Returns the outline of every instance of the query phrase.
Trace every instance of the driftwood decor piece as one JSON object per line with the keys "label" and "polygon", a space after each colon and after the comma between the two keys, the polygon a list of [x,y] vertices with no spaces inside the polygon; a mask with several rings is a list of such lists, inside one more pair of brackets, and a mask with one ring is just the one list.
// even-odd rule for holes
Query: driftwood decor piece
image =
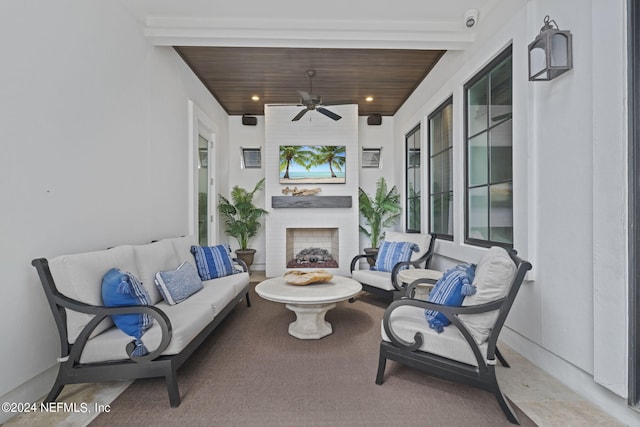
{"label": "driftwood decor piece", "polygon": [[292,190],[288,187],[287,187],[282,190],[283,195],[284,194],[290,194],[293,196],[311,196],[316,194],[320,192],[322,188],[304,189],[299,189],[295,186]]}
{"label": "driftwood decor piece", "polygon": [[295,270],[291,270],[285,273],[283,276],[286,283],[294,285],[306,285],[314,283],[322,283],[329,282],[333,278],[332,274],[325,270],[320,269],[320,270],[307,271]]}

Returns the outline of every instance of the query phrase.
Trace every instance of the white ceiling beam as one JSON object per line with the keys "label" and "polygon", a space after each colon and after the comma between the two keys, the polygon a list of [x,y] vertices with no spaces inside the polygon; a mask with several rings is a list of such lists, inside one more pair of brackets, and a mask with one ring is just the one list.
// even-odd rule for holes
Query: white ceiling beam
{"label": "white ceiling beam", "polygon": [[227,19],[223,20],[192,18],[156,18],[147,18],[144,34],[156,46],[201,46],[331,48],[426,49],[461,50],[466,48],[474,41],[475,32],[458,22],[377,21],[359,21],[337,20],[333,21],[303,20],[274,20],[264,21],[247,19],[239,20]]}

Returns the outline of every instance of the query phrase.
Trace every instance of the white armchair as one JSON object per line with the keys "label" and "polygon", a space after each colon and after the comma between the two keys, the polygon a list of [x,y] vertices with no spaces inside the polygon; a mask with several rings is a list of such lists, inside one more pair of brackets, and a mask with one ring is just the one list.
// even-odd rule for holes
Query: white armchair
{"label": "white armchair", "polygon": [[[510,422],[519,425],[519,420],[501,391],[495,373],[496,357],[504,367],[510,367],[497,348],[498,337],[527,271],[532,268],[530,263],[519,258],[514,251],[508,253],[502,247],[492,247],[476,266],[473,283],[477,293],[466,297],[460,307],[442,305],[412,298],[416,282],[411,283],[407,288],[405,297],[391,303],[385,312],[382,322],[382,337],[376,383],[382,385],[387,358],[448,380],[459,382],[482,389],[494,394],[501,408]],[[452,322],[440,333],[430,327],[425,318],[425,309],[436,310]]]}
{"label": "white armchair", "polygon": [[352,279],[361,283],[363,290],[383,297],[389,300],[394,300],[394,294],[399,295],[403,294],[406,285],[398,281],[397,275],[402,267],[417,268],[428,268],[434,252],[436,236],[431,234],[405,233],[386,231],[384,240],[387,242],[408,242],[415,243],[418,247],[418,251],[412,254],[410,261],[396,263],[391,272],[359,268],[360,260],[371,257],[370,255],[364,254],[357,255],[352,259],[350,268]]}

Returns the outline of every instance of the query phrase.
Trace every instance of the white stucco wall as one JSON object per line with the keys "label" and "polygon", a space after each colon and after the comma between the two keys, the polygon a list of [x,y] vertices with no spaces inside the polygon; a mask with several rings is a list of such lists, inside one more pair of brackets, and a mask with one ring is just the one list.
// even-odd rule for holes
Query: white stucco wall
{"label": "white stucco wall", "polygon": [[[513,10],[490,17],[471,48],[460,52],[448,52],[395,116],[394,142],[400,148],[405,133],[421,121],[424,130],[426,116],[451,94],[454,98],[454,203],[460,208],[464,202],[463,84],[507,45],[513,44],[514,152],[514,246],[534,267],[516,300],[501,338],[526,357],[581,394],[628,424],[638,423],[638,415],[626,407],[628,318],[627,311],[627,243],[626,70],[625,1],[536,0],[500,3]],[[557,21],[561,29],[569,29],[573,35],[574,69],[551,82],[527,82],[527,45],[538,33],[546,13]],[[453,242],[440,242],[435,251],[442,255],[436,262],[442,268],[462,260],[475,262],[484,251],[464,244],[464,211],[458,207],[455,214],[455,238]]]}
{"label": "white stucco wall", "polygon": [[[52,384],[51,372],[59,352],[59,338],[35,270],[30,264],[32,258],[101,249],[123,243],[141,243],[168,236],[186,234],[189,230],[188,99],[192,100],[213,122],[217,133],[220,171],[228,170],[221,159],[226,156],[227,116],[172,48],[152,47],[143,36],[141,27],[119,3],[64,0],[53,2],[28,2],[10,0],[3,2],[0,18],[0,37],[6,41],[0,69],[0,142],[2,149],[0,160],[0,256],[3,260],[0,307],[0,324],[4,325],[2,337],[0,375],[0,396],[9,401],[34,401],[46,393]],[[221,173],[221,185],[228,186],[227,174]],[[50,373],[43,382],[36,379],[45,371]]]}
{"label": "white stucco wall", "polygon": [[[242,126],[242,116],[229,116],[229,154],[228,158],[229,176],[229,187],[236,185],[248,189],[253,188],[256,182],[268,173],[277,173],[277,171],[266,170],[264,163],[265,152],[264,147],[265,136],[264,123],[264,116],[257,116],[257,126]],[[360,165],[362,148],[382,148],[382,157],[381,168],[377,169],[364,168],[358,167],[359,179],[359,186],[371,195],[375,190],[375,182],[380,177],[384,177],[390,187],[395,184],[401,189],[402,181],[396,183],[394,172],[396,168],[396,163],[401,161],[404,155],[402,150],[398,151],[394,146],[393,139],[393,129],[394,117],[383,116],[381,125],[371,126],[367,124],[367,117],[361,115],[358,119],[358,164]],[[263,165],[261,169],[241,169],[241,147],[263,147]],[[265,231],[263,227],[251,242],[251,246],[257,249],[255,257],[254,270],[265,270]],[[257,205],[265,207],[265,192],[257,196],[255,200]],[[230,244],[234,250],[237,246],[235,240],[221,234],[221,239]],[[360,233],[360,249],[369,246],[368,238]]]}

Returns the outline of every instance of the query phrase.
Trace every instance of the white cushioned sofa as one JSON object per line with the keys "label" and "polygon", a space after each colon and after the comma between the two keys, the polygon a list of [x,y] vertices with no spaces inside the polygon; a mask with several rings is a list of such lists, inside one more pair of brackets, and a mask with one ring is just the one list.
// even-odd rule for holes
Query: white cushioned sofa
{"label": "white cushioned sofa", "polygon": [[[249,307],[249,271],[241,261],[235,260],[234,274],[202,282],[202,288],[181,302],[171,306],[164,300],[155,283],[156,273],[174,270],[186,262],[196,264],[190,247],[198,245],[194,235],[160,240],[149,244],[116,246],[107,250],[60,256],[48,260],[44,258],[35,259],[32,263],[38,272],[60,334],[61,352],[59,374],[45,402],[55,401],[65,384],[157,377],[165,377],[171,406],[177,406],[181,403],[175,372],[236,305],[244,298]],[[148,296],[148,305],[117,307],[103,307],[102,279],[112,267],[130,273],[140,281]],[[111,315],[147,313],[154,321],[141,338],[148,353],[141,356],[134,355],[134,339],[113,324]]]}

